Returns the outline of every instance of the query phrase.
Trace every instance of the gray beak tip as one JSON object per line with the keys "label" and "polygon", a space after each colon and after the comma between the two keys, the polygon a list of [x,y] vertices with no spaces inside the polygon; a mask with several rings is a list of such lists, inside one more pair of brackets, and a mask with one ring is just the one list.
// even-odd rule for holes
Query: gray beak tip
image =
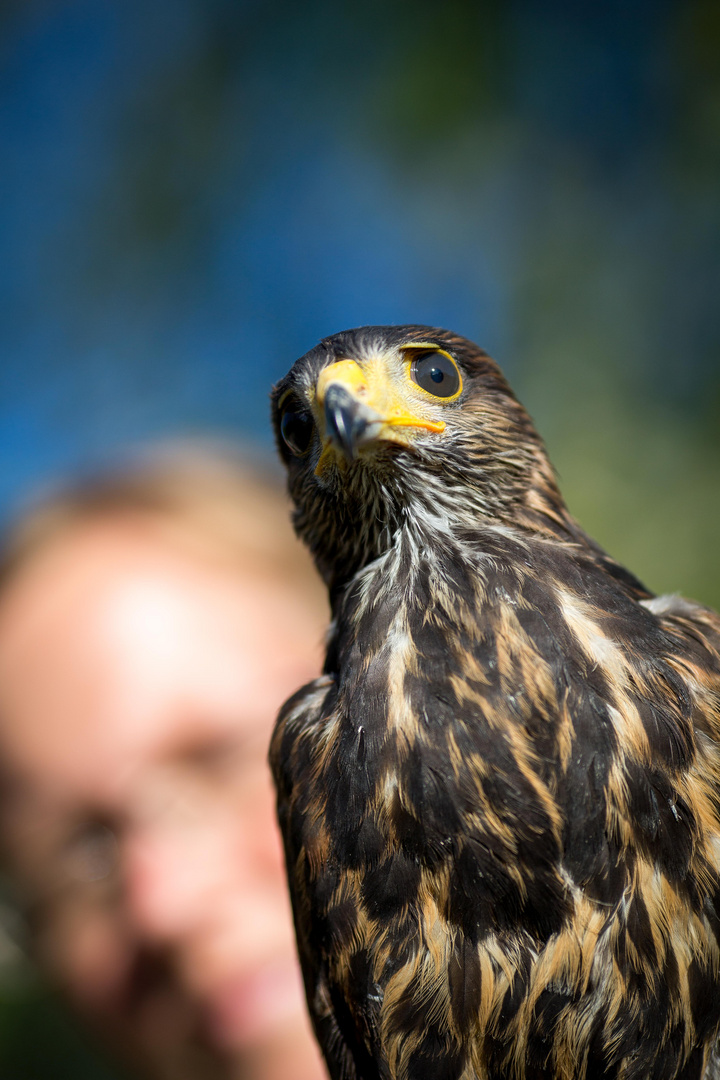
{"label": "gray beak tip", "polygon": [[327,388],[324,405],[326,430],[329,438],[348,460],[354,460],[357,456],[357,452],[369,425],[363,406],[355,400],[343,386],[332,385]]}

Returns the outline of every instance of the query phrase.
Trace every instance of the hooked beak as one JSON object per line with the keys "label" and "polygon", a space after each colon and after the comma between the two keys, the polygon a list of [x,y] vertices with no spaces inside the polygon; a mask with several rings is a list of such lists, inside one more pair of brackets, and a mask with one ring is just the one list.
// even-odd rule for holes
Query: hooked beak
{"label": "hooked beak", "polygon": [[424,418],[408,411],[408,403],[388,381],[386,374],[376,365],[366,364],[364,370],[356,361],[342,360],[330,365],[321,372],[316,389],[316,406],[322,413],[325,435],[323,450],[315,472],[319,475],[338,453],[346,461],[354,460],[362,448],[377,441],[394,442],[407,447],[410,440],[398,429],[417,428],[438,432],[444,431],[445,423]]}
{"label": "hooked beak", "polygon": [[327,389],[324,399],[324,412],[326,436],[335,447],[349,460],[354,459],[360,446],[369,441],[376,435],[382,423],[381,419],[373,409],[369,408],[353,396],[344,385],[332,384]]}

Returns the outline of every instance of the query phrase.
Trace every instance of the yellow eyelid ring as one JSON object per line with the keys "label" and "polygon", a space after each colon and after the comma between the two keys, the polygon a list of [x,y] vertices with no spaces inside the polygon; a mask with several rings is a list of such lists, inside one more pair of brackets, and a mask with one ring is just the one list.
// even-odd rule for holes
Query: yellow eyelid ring
{"label": "yellow eyelid ring", "polygon": [[[463,392],[463,381],[462,374],[456,360],[449,352],[432,342],[424,342],[412,342],[399,346],[400,351],[410,353],[407,363],[406,370],[409,381],[425,396],[438,404],[449,404],[455,402]],[[458,386],[457,390],[448,395],[437,394],[421,385],[413,376],[416,364],[426,356],[432,354],[438,354],[449,361],[454,372],[457,376]],[[420,355],[412,355],[416,352]]]}

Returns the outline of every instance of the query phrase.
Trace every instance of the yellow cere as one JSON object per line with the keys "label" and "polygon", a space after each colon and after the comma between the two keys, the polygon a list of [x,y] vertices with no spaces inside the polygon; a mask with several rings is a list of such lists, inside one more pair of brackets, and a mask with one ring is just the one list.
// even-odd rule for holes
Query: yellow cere
{"label": "yellow cere", "polygon": [[[410,412],[403,393],[408,387],[397,387],[394,380],[390,377],[385,364],[380,358],[364,362],[362,367],[353,360],[340,360],[321,371],[316,388],[316,401],[318,409],[322,408],[327,390],[330,385],[340,385],[356,399],[374,411],[385,424],[392,427],[415,427],[438,433],[445,429],[445,423],[416,415]],[[421,390],[422,397],[427,399],[432,396]],[[421,389],[408,380],[409,385],[414,389]]]}
{"label": "yellow cere", "polygon": [[341,360],[330,365],[321,372],[316,389],[316,399],[319,405],[323,405],[326,392],[330,384],[341,385],[356,397],[363,399],[367,398],[368,382],[364,372],[356,362],[351,360]]}

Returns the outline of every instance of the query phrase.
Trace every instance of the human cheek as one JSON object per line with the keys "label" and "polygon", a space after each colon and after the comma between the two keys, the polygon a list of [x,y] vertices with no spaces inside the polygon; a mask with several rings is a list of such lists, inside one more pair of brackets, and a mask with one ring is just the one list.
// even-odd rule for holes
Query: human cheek
{"label": "human cheek", "polygon": [[281,839],[275,816],[274,798],[271,792],[262,792],[251,808],[246,805],[239,807],[228,821],[228,845],[231,850],[236,882],[239,887],[268,889],[284,891],[285,885],[284,857]]}
{"label": "human cheek", "polygon": [[64,910],[51,912],[39,929],[37,939],[38,959],[54,980],[61,985],[80,1008],[89,1013],[98,1013],[112,1007],[115,1001],[122,996],[128,975],[134,946],[119,918],[109,913],[89,910],[79,903]]}

